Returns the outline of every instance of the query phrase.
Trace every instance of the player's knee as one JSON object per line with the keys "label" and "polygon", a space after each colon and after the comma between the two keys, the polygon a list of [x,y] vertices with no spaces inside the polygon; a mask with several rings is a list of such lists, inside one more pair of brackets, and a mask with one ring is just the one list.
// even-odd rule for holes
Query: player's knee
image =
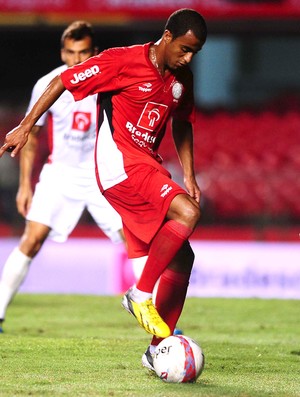
{"label": "player's knee", "polygon": [[189,205],[185,206],[183,212],[183,216],[185,219],[186,223],[190,225],[191,227],[192,228],[197,227],[196,226],[200,220],[201,213],[200,208],[200,207],[193,204],[194,203],[189,203]]}
{"label": "player's knee", "polygon": [[194,205],[193,211],[194,209],[194,219],[196,224],[200,221],[201,215],[201,210],[199,205],[195,206]]}
{"label": "player's knee", "polygon": [[21,239],[20,246],[20,250],[27,256],[33,258],[39,251],[45,239],[39,236],[33,234],[25,233],[24,234]]}

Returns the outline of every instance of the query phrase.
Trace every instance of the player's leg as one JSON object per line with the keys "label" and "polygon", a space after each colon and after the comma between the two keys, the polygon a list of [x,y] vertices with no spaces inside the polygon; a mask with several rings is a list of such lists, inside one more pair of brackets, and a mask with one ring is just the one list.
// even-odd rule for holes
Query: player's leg
{"label": "player's leg", "polygon": [[[161,277],[158,286],[156,297],[156,308],[172,332],[175,328],[181,314],[185,301],[191,272],[194,260],[194,254],[190,246],[189,242],[185,242]],[[142,364],[149,369],[153,370],[153,363],[152,356],[156,347],[162,339],[154,336],[152,339],[151,343],[142,357]]]}
{"label": "player's leg", "polygon": [[170,335],[170,330],[168,326],[163,320],[154,306],[152,300],[152,294],[155,284],[183,244],[190,236],[199,220],[200,212],[198,203],[189,196],[180,186],[170,179],[169,175],[150,166],[141,165],[135,168],[126,180],[106,190],[104,195],[107,199],[121,215],[123,219],[125,235],[128,243],[129,257],[131,258],[148,255],[148,259],[137,285],[132,287],[124,296],[122,304],[126,310],[133,314],[145,330],[159,337],[166,337]]}
{"label": "player's leg", "polygon": [[[113,243],[118,243],[122,241],[126,246],[127,244],[126,238],[125,236],[121,217],[118,213],[109,203],[104,196],[99,197],[96,193],[97,198],[96,202],[90,202],[87,207],[89,211],[96,223],[106,235],[110,238]],[[142,254],[140,257],[133,260],[135,264],[135,271],[138,272],[140,267],[141,272],[148,257]],[[130,302],[125,299],[123,302],[123,306],[132,314],[140,318],[141,316],[137,316],[131,306],[131,302]],[[145,305],[145,309],[147,310],[147,305]],[[129,231],[126,232],[130,233]]]}
{"label": "player's leg", "polygon": [[4,265],[0,282],[0,328],[2,329],[1,325],[5,318],[6,311],[8,306],[11,301],[26,277],[28,273],[31,261],[41,248],[50,231],[49,227],[39,223],[31,221],[28,221],[26,225],[25,230],[21,238],[19,246],[13,250],[7,259]]}
{"label": "player's leg", "polygon": [[[135,316],[140,325],[149,333],[162,337],[166,337],[170,335],[170,331],[168,326],[159,315],[152,301],[152,294],[146,294],[139,291],[136,295],[137,290],[135,284],[127,291],[123,297],[122,304],[125,309],[134,316]],[[124,231],[126,240],[128,244],[128,253],[130,258],[147,258],[147,254],[150,245],[141,240],[124,225]]]}
{"label": "player's leg", "polygon": [[[122,220],[120,216],[117,212],[109,203],[104,196],[99,197],[97,193],[96,194],[97,201],[89,200],[87,208],[96,223],[105,234],[110,238],[113,243],[118,243],[122,242],[127,246],[126,238],[122,226]],[[136,279],[138,279],[144,267],[145,263],[147,259],[147,256],[141,255],[142,256],[132,259],[133,269],[136,275]],[[139,318],[142,316],[136,314],[131,306],[135,304],[135,302],[131,302],[125,298],[123,301],[123,306],[132,314]],[[144,308],[147,310],[147,303]],[[150,332],[149,329],[146,331]]]}
{"label": "player's leg", "polygon": [[[200,216],[200,209],[198,203],[189,196],[188,195],[180,194],[175,197],[172,201],[167,216],[168,220],[164,224],[153,239],[150,247],[148,259],[136,287],[140,291],[151,294],[158,279],[171,262],[177,253],[190,236],[198,223]],[[183,264],[178,265],[183,267]]]}
{"label": "player's leg", "polygon": [[[124,236],[124,231],[121,217],[118,213],[109,203],[103,196],[99,198],[96,193],[97,198],[96,203],[90,202],[87,207],[93,218],[97,224],[108,237],[115,243],[120,241],[116,241],[116,236],[121,235],[123,236],[123,242],[127,243],[126,236],[126,232]],[[135,312],[134,306],[137,302],[133,302],[125,295],[122,303],[125,309],[135,316],[143,327],[150,333],[155,333],[158,331],[151,329],[151,330],[144,327],[144,322],[143,315],[140,310],[148,312],[148,301],[143,305],[141,310],[139,309],[139,313]],[[135,237],[125,228],[127,231],[127,236],[130,235],[132,239],[138,243],[142,243],[142,248],[145,244],[141,242]],[[169,332],[167,325],[158,317],[158,322],[163,324],[167,329],[167,332]],[[146,263],[144,259],[140,259],[140,262]],[[147,256],[141,255],[142,258],[147,258]],[[159,335],[162,330],[158,330]],[[154,311],[154,316],[156,316],[155,309]],[[154,309],[153,305],[150,307]],[[153,315],[153,310],[151,312]],[[163,332],[166,332],[164,329]]]}
{"label": "player's leg", "polygon": [[[186,194],[178,194],[172,201],[167,215],[168,219],[163,225],[152,240],[149,251],[147,260],[140,278],[135,286],[125,294],[123,301],[123,306],[129,311],[134,314],[142,326],[149,332],[158,337],[168,337],[174,330],[175,324],[172,324],[173,329],[170,329],[167,323],[157,307],[154,309],[152,306],[152,294],[156,283],[162,274],[169,265],[180,249],[185,244],[197,225],[200,217],[200,209],[198,203]],[[184,274],[184,263],[180,262],[178,266]],[[143,306],[145,306],[149,309],[151,308],[152,313],[146,313]],[[138,319],[145,317],[142,321]],[[190,276],[184,275],[182,278]],[[188,279],[182,282],[187,282]]]}
{"label": "player's leg", "polygon": [[[148,256],[141,256],[143,257],[135,258],[131,259],[132,265],[133,267],[133,271],[136,282],[138,281],[142,273],[144,267],[147,260]],[[157,308],[156,301],[157,289],[159,284],[159,280],[155,285],[153,292],[152,302],[156,305]],[[182,335],[183,333],[182,329],[181,329],[176,326],[173,332],[174,335]]]}

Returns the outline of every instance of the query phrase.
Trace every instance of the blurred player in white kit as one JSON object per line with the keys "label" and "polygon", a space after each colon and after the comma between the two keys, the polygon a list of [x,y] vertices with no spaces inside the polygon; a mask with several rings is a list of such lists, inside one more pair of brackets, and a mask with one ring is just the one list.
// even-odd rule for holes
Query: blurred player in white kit
{"label": "blurred player in white kit", "polygon": [[[65,242],[75,227],[86,207],[96,223],[114,244],[124,242],[121,218],[100,192],[96,181],[94,156],[97,116],[96,95],[90,96],[76,103],[70,92],[66,91],[38,121],[32,129],[29,139],[20,156],[20,172],[19,187],[17,195],[17,207],[20,214],[26,218],[26,226],[18,247],[13,250],[5,262],[0,283],[0,332],[4,332],[2,326],[8,306],[28,273],[31,261],[39,251],[47,237],[59,242]],[[38,80],[33,89],[31,98],[28,108],[28,112],[53,78],[69,67],[82,62],[97,53],[92,25],[84,21],[75,21],[66,28],[61,37],[61,58],[64,64]],[[50,153],[47,163],[43,167],[33,195],[31,184],[31,176],[38,145],[38,134],[45,122],[48,117],[48,137]]]}

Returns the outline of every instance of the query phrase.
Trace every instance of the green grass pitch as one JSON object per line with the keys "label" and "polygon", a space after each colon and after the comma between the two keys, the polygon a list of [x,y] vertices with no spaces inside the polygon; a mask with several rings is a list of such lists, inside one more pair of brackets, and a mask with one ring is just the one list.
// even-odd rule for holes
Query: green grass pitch
{"label": "green grass pitch", "polygon": [[283,397],[300,396],[300,302],[295,300],[228,299],[188,298],[179,324],[187,335],[195,339],[203,348],[206,359],[205,370],[195,384],[167,384],[141,366],[141,357],[151,338],[138,325],[134,318],[121,308],[121,297],[65,295],[39,295],[19,294],[9,309],[4,327],[5,333],[0,335],[0,397],[27,396],[67,396],[178,397],[206,397],[221,396],[260,397]]}

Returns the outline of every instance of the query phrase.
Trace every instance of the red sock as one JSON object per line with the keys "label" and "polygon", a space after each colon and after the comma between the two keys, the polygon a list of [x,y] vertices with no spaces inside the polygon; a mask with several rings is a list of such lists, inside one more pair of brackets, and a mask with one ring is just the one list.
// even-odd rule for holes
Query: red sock
{"label": "red sock", "polygon": [[[166,269],[161,277],[158,288],[156,298],[156,307],[161,316],[170,328],[172,334],[173,333],[183,308],[189,283],[190,273],[182,273],[176,272],[170,269]],[[156,345],[163,339],[159,338],[153,337],[151,344]]]}
{"label": "red sock", "polygon": [[183,244],[189,237],[192,234],[193,230],[178,222],[171,219],[170,221],[166,222],[153,239],[149,252],[148,259],[146,263],[141,276],[136,286],[141,291],[152,293],[152,292],[157,281],[169,264]]}

